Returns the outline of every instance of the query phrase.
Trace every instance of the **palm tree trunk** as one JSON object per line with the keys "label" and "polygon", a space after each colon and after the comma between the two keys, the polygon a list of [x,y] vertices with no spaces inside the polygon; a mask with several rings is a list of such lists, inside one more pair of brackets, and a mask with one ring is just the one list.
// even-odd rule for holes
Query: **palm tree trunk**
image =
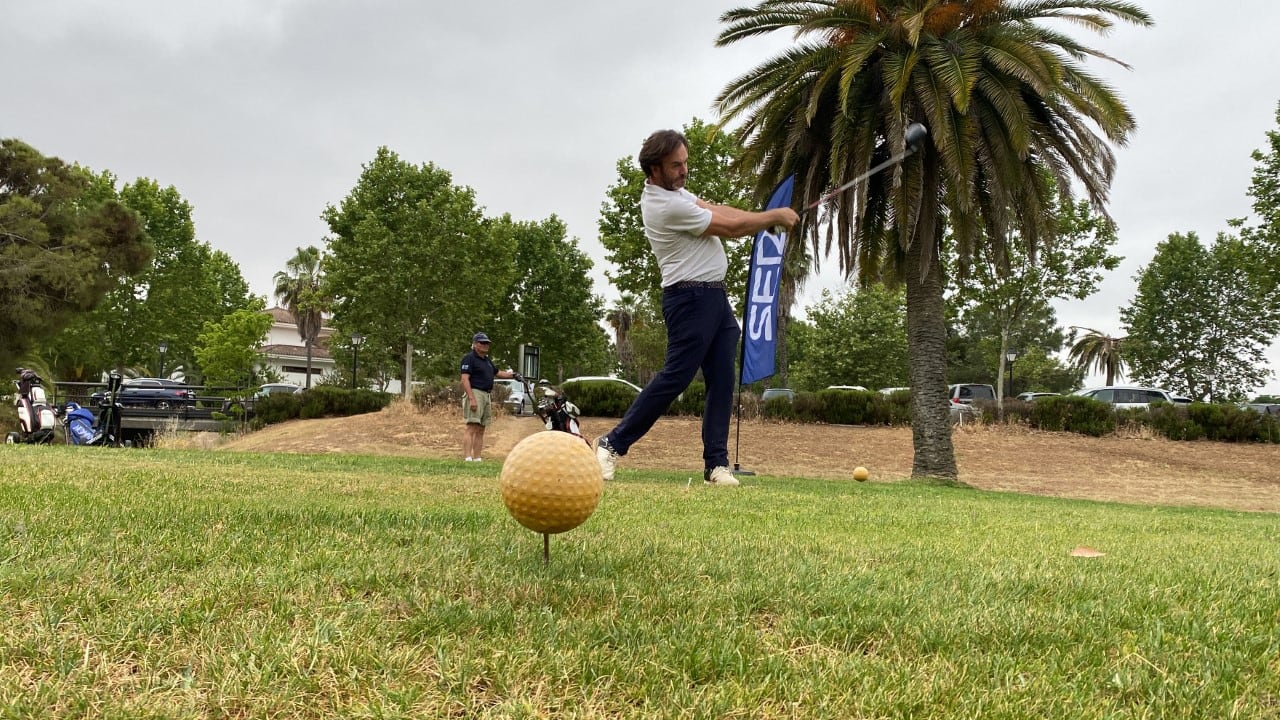
{"label": "palm tree trunk", "polygon": [[[949,400],[946,389],[946,331],[944,307],[944,284],[939,260],[935,249],[941,245],[936,240],[942,229],[937,223],[937,204],[926,201],[922,207],[914,238],[906,252],[906,285],[909,370],[912,404],[912,423],[914,454],[912,477],[954,479],[958,476],[951,431]],[[926,187],[932,186],[926,176]]]}
{"label": "palm tree trunk", "polygon": [[957,475],[946,386],[946,346],[942,283],[936,267],[929,277],[920,278],[918,250],[913,248],[907,255],[907,315],[914,456],[912,477],[933,477],[954,479]]}
{"label": "palm tree trunk", "polygon": [[305,389],[310,389],[312,382],[312,341],[308,338],[305,343],[306,351],[306,368],[307,374],[305,386]]}
{"label": "palm tree trunk", "polygon": [[776,309],[778,313],[777,320],[777,349],[776,353],[777,367],[777,373],[782,387],[791,387],[789,377],[789,354],[788,333],[790,317],[789,309],[794,302],[794,287],[788,287],[784,284],[780,291],[778,303]]}

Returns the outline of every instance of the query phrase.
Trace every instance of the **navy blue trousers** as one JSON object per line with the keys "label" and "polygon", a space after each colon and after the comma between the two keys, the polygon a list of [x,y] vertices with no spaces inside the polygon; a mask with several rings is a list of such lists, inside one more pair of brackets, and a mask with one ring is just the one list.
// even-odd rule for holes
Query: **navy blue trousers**
{"label": "navy blue trousers", "polygon": [[735,380],[735,359],[740,330],[737,319],[723,289],[693,287],[663,291],[662,310],[667,329],[668,343],[664,366],[635,399],[617,427],[607,434],[608,444],[620,455],[625,455],[633,444],[645,435],[670,405],[691,383],[700,368],[703,373],[707,389],[702,425],[704,468],[728,466],[728,437]]}

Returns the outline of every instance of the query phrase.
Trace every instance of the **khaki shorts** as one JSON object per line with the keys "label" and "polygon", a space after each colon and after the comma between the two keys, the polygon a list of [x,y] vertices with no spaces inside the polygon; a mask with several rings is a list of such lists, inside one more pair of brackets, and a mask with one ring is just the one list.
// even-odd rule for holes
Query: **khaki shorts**
{"label": "khaki shorts", "polygon": [[469,398],[464,394],[462,400],[463,416],[467,424],[478,424],[482,426],[488,426],[492,418],[491,396],[489,392],[472,389],[476,402],[476,408],[472,410]]}

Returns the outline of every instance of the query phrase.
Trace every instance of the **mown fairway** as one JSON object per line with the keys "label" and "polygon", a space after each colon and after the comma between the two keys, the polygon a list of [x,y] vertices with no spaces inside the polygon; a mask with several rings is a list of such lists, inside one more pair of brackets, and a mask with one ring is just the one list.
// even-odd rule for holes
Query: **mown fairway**
{"label": "mown fairway", "polygon": [[[540,538],[510,520],[497,492],[497,464],[361,457],[7,447],[0,450],[0,717],[306,717],[1182,718],[1280,718],[1280,515],[1099,504],[917,485],[763,478],[737,490],[706,489],[686,476],[621,470],[590,521],[553,541],[551,565],[542,565]],[[1094,560],[1068,556],[1080,544],[1107,554]]]}

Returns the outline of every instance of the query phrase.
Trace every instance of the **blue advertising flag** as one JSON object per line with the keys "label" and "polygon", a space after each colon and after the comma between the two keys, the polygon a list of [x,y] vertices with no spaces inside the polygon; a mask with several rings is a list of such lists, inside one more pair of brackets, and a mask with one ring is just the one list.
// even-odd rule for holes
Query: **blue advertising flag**
{"label": "blue advertising flag", "polygon": [[[740,384],[749,384],[771,376],[775,373],[775,359],[777,339],[777,305],[787,233],[767,229],[756,233],[753,243],[743,322],[743,345]],[[794,176],[790,176],[780,183],[772,194],[765,210],[791,206]]]}

